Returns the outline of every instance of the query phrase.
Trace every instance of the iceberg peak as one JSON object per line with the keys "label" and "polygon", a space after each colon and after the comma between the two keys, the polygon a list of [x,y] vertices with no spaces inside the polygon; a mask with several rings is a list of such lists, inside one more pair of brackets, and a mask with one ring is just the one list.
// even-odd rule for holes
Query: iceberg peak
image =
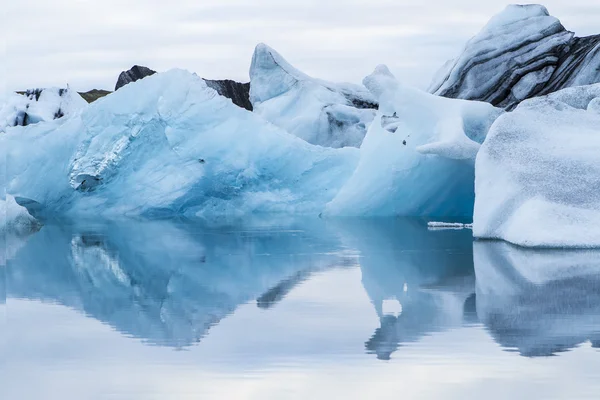
{"label": "iceberg peak", "polygon": [[250,98],[254,112],[262,116],[263,118],[310,143],[326,147],[359,147],[366,133],[366,129],[373,119],[378,103],[364,86],[342,83],[334,83],[310,77],[289,64],[281,55],[267,45],[260,43],[255,49],[250,70]]}
{"label": "iceberg peak", "polygon": [[250,90],[250,98],[253,103],[266,101],[287,91],[300,80],[312,79],[295,68],[290,64],[276,51],[264,43],[261,43],[256,46],[252,59],[250,70],[250,76],[252,84]]}

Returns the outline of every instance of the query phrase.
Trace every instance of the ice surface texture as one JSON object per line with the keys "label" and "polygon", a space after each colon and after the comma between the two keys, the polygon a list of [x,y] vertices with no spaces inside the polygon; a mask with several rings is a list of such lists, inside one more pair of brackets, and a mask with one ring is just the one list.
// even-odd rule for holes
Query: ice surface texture
{"label": "ice surface texture", "polygon": [[398,82],[385,66],[379,66],[372,75],[365,78],[364,83],[378,100],[380,104],[379,111],[369,130],[360,150],[360,162],[354,174],[327,208],[328,215],[369,216],[386,216],[391,215],[418,216],[471,217],[473,208],[474,159],[481,143],[484,139],[490,126],[502,111],[486,103],[451,99],[436,96],[405,86]]}
{"label": "ice surface texture", "polygon": [[330,147],[360,147],[368,126],[373,119],[377,105],[376,101],[366,88],[358,85],[332,83],[312,78],[293,67],[278,53],[266,45],[259,43],[254,53],[250,70],[251,83],[250,88],[250,98],[255,112],[267,120],[310,143]]}
{"label": "ice surface texture", "polygon": [[358,158],[358,149],[332,149],[311,145],[266,122],[258,116],[234,105],[211,88],[200,78],[186,71],[173,70],[126,85],[113,94],[92,104],[80,116],[13,130],[0,137],[0,151],[7,161],[7,192],[41,213],[108,215],[191,215],[205,216],[236,215],[257,212],[318,214],[333,197],[355,168]]}
{"label": "ice surface texture", "polygon": [[563,88],[600,82],[600,35],[582,38],[575,38],[573,33],[566,30],[557,18],[550,16],[546,8],[540,5],[510,5],[501,13],[493,17],[483,29],[467,43],[461,54],[454,60],[449,62],[439,71],[430,88],[432,93],[448,97],[486,101],[495,105],[512,109],[521,101],[531,97],[550,93]]}
{"label": "ice surface texture", "polygon": [[566,89],[544,97],[533,98],[522,103],[512,112],[502,115],[493,126],[477,157],[476,168],[476,197],[474,217],[474,235],[481,238],[503,239],[524,246],[582,247],[600,246],[600,167],[598,159],[600,152],[600,84]]}

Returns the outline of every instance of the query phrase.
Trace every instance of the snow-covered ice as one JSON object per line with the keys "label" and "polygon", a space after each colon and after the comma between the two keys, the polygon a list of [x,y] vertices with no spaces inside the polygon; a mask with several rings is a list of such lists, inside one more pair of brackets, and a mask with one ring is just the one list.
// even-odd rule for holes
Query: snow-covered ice
{"label": "snow-covered ice", "polygon": [[88,104],[78,93],[70,89],[49,88],[47,89],[39,89],[28,91],[24,94],[10,93],[5,93],[0,96],[0,134],[10,127],[34,124],[40,122],[53,120],[59,118],[72,116],[84,109]]}
{"label": "snow-covered ice", "polygon": [[254,112],[276,125],[312,144],[338,148],[347,146],[360,147],[368,127],[375,115],[376,101],[366,88],[357,85],[327,82],[310,77],[295,68],[273,49],[264,44],[259,44],[254,53],[250,70],[251,83],[250,90],[250,99],[254,108]]}
{"label": "snow-covered ice", "polygon": [[583,247],[600,246],[600,165],[598,156],[600,152],[600,84],[588,86],[568,88],[545,97],[534,98],[521,103],[513,112],[502,115],[492,127],[477,157],[476,166],[476,198],[474,214],[474,236],[481,238],[501,239],[523,246],[566,247]]}
{"label": "snow-covered ice", "polygon": [[6,159],[6,192],[23,199],[30,210],[52,214],[131,215],[195,215],[204,216],[241,215],[254,212],[310,214],[318,215],[355,169],[359,155],[355,148],[335,149],[312,145],[265,121],[259,116],[238,107],[212,89],[198,76],[182,70],[172,70],[129,84],[113,94],[90,105],[82,114],[37,125],[14,128],[0,138],[0,159]]}
{"label": "snow-covered ice", "polygon": [[391,215],[445,217],[471,217],[473,208],[474,158],[491,125],[502,111],[486,103],[443,98],[400,84],[385,66],[378,66],[374,73],[363,80],[365,85],[379,101],[379,110],[360,149],[360,162],[355,172],[336,197],[327,207],[327,214],[351,216],[387,216]]}

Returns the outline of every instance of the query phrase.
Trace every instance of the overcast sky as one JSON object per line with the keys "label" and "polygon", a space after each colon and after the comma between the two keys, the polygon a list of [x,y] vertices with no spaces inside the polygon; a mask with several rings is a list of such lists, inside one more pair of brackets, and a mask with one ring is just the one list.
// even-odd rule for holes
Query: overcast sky
{"label": "overcast sky", "polygon": [[[277,50],[295,66],[312,76],[335,81],[359,82],[378,64],[387,64],[396,75],[407,83],[426,87],[436,69],[458,53],[465,42],[481,28],[491,16],[504,8],[508,2],[491,0],[169,0],[6,0],[2,38],[6,38],[6,56],[0,72],[6,79],[6,89],[13,90],[35,87],[70,85],[80,91],[96,88],[112,89],[120,72],[137,63],[161,71],[176,67],[187,69],[207,78],[226,78],[247,81],[252,52],[257,43],[264,42]],[[600,32],[600,0],[547,0],[545,4],[552,15],[557,16],[567,28],[582,36]]]}

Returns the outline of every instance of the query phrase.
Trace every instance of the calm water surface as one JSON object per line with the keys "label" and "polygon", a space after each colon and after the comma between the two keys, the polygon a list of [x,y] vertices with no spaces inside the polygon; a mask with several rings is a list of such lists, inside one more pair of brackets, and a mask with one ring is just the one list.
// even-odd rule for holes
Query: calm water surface
{"label": "calm water surface", "polygon": [[167,221],[112,223],[51,223],[29,237],[7,237],[3,259],[5,278],[0,286],[7,301],[1,307],[2,356],[0,386],[3,399],[440,399],[600,399],[600,251],[532,251],[492,242],[472,242],[470,230],[428,230],[423,220],[309,220],[301,221],[252,221],[213,225]]}

